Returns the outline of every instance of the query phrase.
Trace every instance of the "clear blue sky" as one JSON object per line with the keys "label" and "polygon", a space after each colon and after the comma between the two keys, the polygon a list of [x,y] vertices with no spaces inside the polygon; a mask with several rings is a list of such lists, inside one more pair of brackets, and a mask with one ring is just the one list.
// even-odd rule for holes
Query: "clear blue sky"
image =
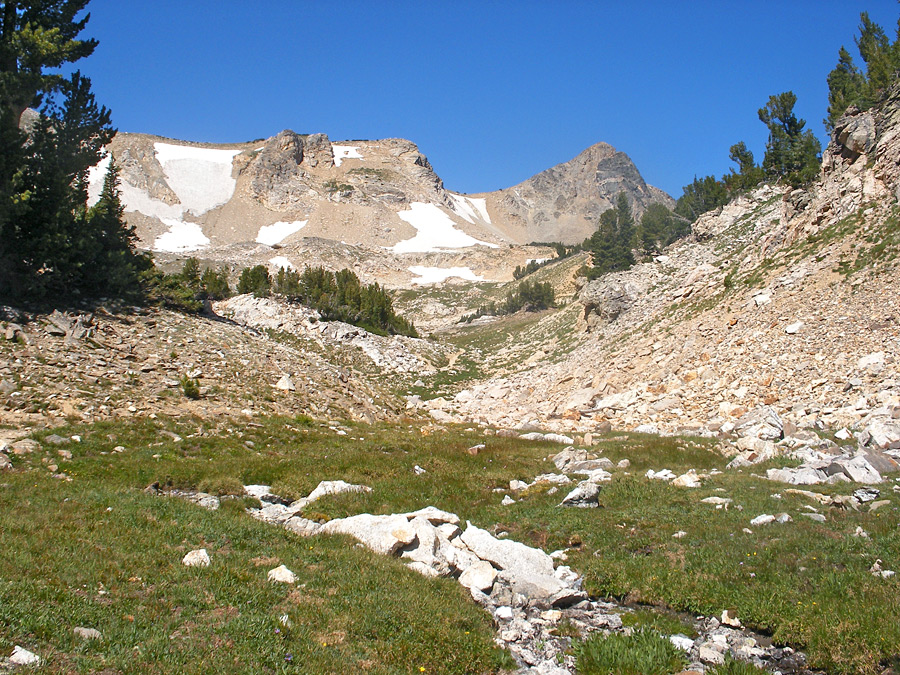
{"label": "clear blue sky", "polygon": [[604,140],[630,155],[647,181],[677,197],[694,175],[723,174],[729,167],[728,146],[743,139],[761,161],[767,133],[756,112],[772,94],[791,89],[799,98],[796,110],[823,142],[828,72],[834,67],[841,44],[853,51],[860,11],[867,11],[894,39],[900,7],[894,0],[752,0],[611,2],[511,0],[507,1],[275,0],[94,0],[87,6],[92,17],[84,34],[101,41],[94,55],[78,65],[92,79],[98,100],[111,108],[117,129],[206,142],[235,142],[270,136],[288,127],[300,133],[325,132],[334,140],[403,137],[418,143],[450,190],[477,192],[509,187]]}

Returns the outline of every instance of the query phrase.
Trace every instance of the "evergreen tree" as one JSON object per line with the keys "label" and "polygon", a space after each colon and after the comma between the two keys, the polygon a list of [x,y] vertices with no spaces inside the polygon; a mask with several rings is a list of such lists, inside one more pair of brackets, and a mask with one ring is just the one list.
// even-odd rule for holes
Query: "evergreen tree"
{"label": "evergreen tree", "polygon": [[83,250],[81,257],[85,262],[85,283],[90,288],[99,289],[105,287],[110,295],[137,298],[140,293],[141,277],[154,265],[148,255],[135,253],[137,238],[134,228],[125,222],[119,187],[119,170],[115,162],[111,160],[98,201],[87,213],[87,225],[90,231],[81,241],[97,253],[92,255]]}
{"label": "evergreen tree", "polygon": [[189,257],[185,262],[182,269],[181,276],[186,285],[195,291],[199,291],[201,284],[201,274],[199,262],[195,257]]}
{"label": "evergreen tree", "polygon": [[647,209],[642,216],[639,229],[641,246],[645,252],[652,254],[658,253],[674,241],[690,234],[690,223],[685,219],[675,214],[662,204],[652,203]]}
{"label": "evergreen tree", "polygon": [[677,200],[674,212],[692,223],[701,215],[723,205],[728,202],[728,194],[725,184],[712,176],[701,178],[695,177],[692,183],[683,188],[683,195]]}
{"label": "evergreen tree", "polygon": [[839,51],[839,60],[837,66],[828,74],[827,81],[829,90],[827,116],[824,122],[826,128],[830,133],[837,121],[852,104],[864,109],[870,108],[869,88],[865,76],[855,65],[849,52],[842,46]]}
{"label": "evergreen tree", "polygon": [[251,268],[244,268],[241,273],[236,291],[240,294],[252,293],[256,297],[268,297],[271,292],[272,281],[267,269],[264,265],[257,265]]}
{"label": "evergreen tree", "polygon": [[591,253],[592,267],[587,270],[588,278],[596,278],[608,272],[629,269],[635,262],[632,250],[637,241],[635,223],[627,196],[624,192],[620,192],[617,196],[615,205],[601,214],[598,227],[594,234],[584,242],[583,247]]}
{"label": "evergreen tree", "polygon": [[860,14],[859,36],[854,40],[866,67],[864,72],[857,68],[850,53],[842,46],[839,51],[838,65],[829,73],[827,80],[829,89],[827,116],[824,122],[827,129],[831,131],[837,121],[845,112],[849,106],[853,105],[865,110],[883,98],[885,91],[896,81],[900,63],[900,21],[893,44],[889,39],[883,28],[871,20],[867,12]]}
{"label": "evergreen tree", "polygon": [[207,268],[200,277],[201,292],[208,300],[221,300],[231,296],[231,289],[228,280],[228,271],[223,269],[217,271]]}
{"label": "evergreen tree", "polygon": [[818,175],[821,149],[821,145],[809,129],[804,129],[806,122],[797,118],[793,111],[797,99],[793,92],[787,91],[770,97],[766,106],[758,111],[759,118],[769,129],[769,137],[763,162],[763,168],[767,177],[772,180],[783,180],[791,185],[796,186],[810,182]]}
{"label": "evergreen tree", "polygon": [[[106,295],[134,291],[138,271],[146,267],[146,260],[133,255],[134,234],[123,223],[114,174],[101,200],[101,209],[86,209],[88,169],[98,163],[103,146],[108,144],[115,132],[110,125],[110,112],[96,103],[88,79],[76,71],[65,78],[58,69],[93,53],[97,41],[77,39],[90,16],[79,17],[88,0],[18,0],[0,3],[0,292],[16,297],[59,298],[74,293]],[[39,108],[39,119],[27,135],[19,130],[20,117],[27,107]]]}
{"label": "evergreen tree", "polygon": [[739,194],[753,189],[765,179],[765,171],[755,163],[753,153],[747,148],[745,143],[742,141],[731,146],[729,150],[729,158],[739,166],[737,171],[733,168],[721,179],[730,195]]}

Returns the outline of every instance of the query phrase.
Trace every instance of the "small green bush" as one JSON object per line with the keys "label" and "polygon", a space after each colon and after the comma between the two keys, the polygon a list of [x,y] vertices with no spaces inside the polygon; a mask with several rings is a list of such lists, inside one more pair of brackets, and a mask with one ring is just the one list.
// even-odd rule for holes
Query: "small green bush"
{"label": "small green bush", "polygon": [[726,656],[726,659],[724,663],[716,666],[709,671],[709,675],[762,675],[768,672],[764,669],[758,667],[752,664],[734,659],[730,656]]}
{"label": "small green bush", "polygon": [[187,398],[194,400],[200,399],[199,381],[185,375],[180,378],[180,384],[182,391]]}
{"label": "small green bush", "polygon": [[667,675],[678,672],[687,665],[687,660],[682,652],[668,640],[653,630],[640,630],[630,635],[614,634],[607,636],[595,636],[576,645],[575,650],[577,669],[582,675]]}
{"label": "small green bush", "polygon": [[665,635],[683,634],[692,637],[696,637],[697,633],[693,626],[686,623],[675,615],[647,609],[642,609],[622,614],[622,625],[643,629],[651,629]]}
{"label": "small green bush", "polygon": [[230,477],[214,477],[206,478],[200,481],[197,487],[198,491],[218,496],[223,496],[227,495],[234,496],[240,496],[244,494],[243,484],[237,479]]}

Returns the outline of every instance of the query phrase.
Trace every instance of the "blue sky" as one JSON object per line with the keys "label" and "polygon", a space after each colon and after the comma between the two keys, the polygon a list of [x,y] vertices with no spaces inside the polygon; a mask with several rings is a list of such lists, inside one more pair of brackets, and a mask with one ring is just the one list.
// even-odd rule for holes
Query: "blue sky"
{"label": "blue sky", "polygon": [[610,2],[508,0],[331,1],[243,0],[94,0],[87,6],[92,17],[84,34],[101,41],[93,56],[77,64],[92,80],[98,100],[111,108],[117,129],[206,142],[236,142],[271,136],[288,127],[300,133],[326,132],[332,140],[402,137],[418,143],[450,190],[480,192],[507,187],[574,156],[595,142],[606,141],[630,156],[647,181],[677,197],[694,176],[728,171],[728,146],[743,139],[761,161],[768,132],[756,116],[771,94],[791,89],[799,96],[796,111],[823,141],[828,76],[842,44],[853,51],[860,11],[867,11],[894,39],[900,8],[895,0],[754,0]]}

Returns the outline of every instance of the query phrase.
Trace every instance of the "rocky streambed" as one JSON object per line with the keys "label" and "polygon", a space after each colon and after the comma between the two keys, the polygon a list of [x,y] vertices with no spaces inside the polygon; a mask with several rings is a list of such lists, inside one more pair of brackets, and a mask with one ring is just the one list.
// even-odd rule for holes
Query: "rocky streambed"
{"label": "rocky streambed", "polygon": [[[281,498],[262,485],[245,486],[246,494],[259,500],[259,506],[247,510],[254,517],[306,537],[327,534],[348,534],[375,552],[400,558],[415,571],[430,577],[453,577],[466,587],[474,600],[492,615],[496,631],[495,641],[513,655],[522,674],[561,675],[575,672],[574,642],[595,634],[632,633],[635,629],[635,621],[622,620],[638,608],[607,599],[590,598],[582,586],[582,577],[565,564],[566,551],[547,552],[484,530],[468,522],[463,525],[457,515],[428,506],[413,512],[384,515],[361,514],[320,523],[302,517],[303,509],[322,497],[347,492],[369,492],[371,488],[342,481],[323,481],[306,497],[292,502]],[[665,636],[690,660],[689,670],[702,673],[729,657],[751,663],[775,673],[808,674],[805,655],[744,628],[737,617],[725,610],[721,617],[686,617],[684,632]],[[219,498],[202,492],[163,492],[153,485],[150,491],[185,498],[209,510],[219,508]],[[294,575],[285,568],[271,571],[270,579],[290,582]]]}

